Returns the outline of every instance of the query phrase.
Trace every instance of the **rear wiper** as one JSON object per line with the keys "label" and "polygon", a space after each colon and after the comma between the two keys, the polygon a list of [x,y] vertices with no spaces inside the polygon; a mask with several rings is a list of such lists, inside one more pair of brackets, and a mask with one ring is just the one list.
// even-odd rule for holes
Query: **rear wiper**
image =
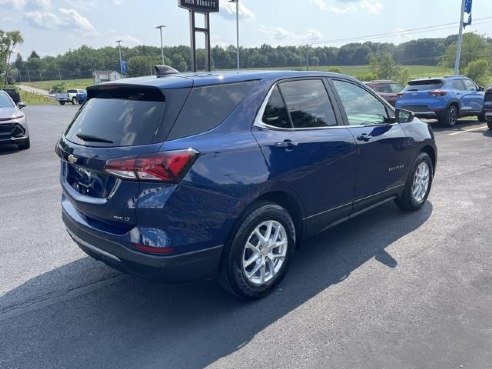
{"label": "rear wiper", "polygon": [[113,143],[113,141],[107,139],[94,136],[90,135],[83,134],[81,133],[77,133],[76,136],[82,140],[84,141],[91,142],[98,142],[109,143]]}

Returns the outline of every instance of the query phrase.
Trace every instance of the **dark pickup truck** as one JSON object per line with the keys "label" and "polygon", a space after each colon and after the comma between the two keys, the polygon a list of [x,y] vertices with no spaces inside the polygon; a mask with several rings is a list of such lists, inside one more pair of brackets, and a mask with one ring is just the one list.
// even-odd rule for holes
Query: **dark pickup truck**
{"label": "dark pickup truck", "polygon": [[488,128],[492,130],[492,86],[491,86],[486,90],[485,95],[484,109],[485,117],[487,122]]}

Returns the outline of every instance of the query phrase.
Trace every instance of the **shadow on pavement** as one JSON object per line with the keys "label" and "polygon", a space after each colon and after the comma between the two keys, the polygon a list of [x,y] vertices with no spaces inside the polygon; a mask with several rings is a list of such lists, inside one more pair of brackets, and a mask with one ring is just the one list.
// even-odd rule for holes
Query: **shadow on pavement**
{"label": "shadow on pavement", "polygon": [[0,156],[14,154],[18,152],[19,152],[23,151],[19,149],[17,145],[13,144],[3,144],[5,145],[0,145]]}
{"label": "shadow on pavement", "polygon": [[[266,298],[253,302],[240,301],[222,291],[214,281],[205,281],[193,284],[170,286],[133,277],[116,274],[105,283],[96,282],[86,290],[78,293],[71,288],[73,281],[84,280],[85,274],[106,267],[89,258],[84,258],[39,276],[10,291],[0,298],[0,353],[0,367],[6,368],[203,368],[238,350],[266,328],[316,295],[348,278],[352,272],[372,258],[391,268],[398,268],[398,262],[385,249],[396,241],[424,224],[434,209],[428,201],[421,211],[409,214],[401,212],[391,202],[307,240],[295,256],[290,271],[278,290]],[[34,290],[40,294],[53,289],[61,291],[58,296],[47,298],[43,306],[37,305],[18,307],[17,303]]]}

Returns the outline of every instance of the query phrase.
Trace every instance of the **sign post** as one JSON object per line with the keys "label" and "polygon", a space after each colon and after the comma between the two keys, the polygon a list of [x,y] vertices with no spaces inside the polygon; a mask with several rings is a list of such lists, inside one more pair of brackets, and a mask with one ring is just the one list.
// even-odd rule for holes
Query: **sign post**
{"label": "sign post", "polygon": [[[179,0],[179,7],[189,10],[190,20],[190,35],[191,57],[191,69],[193,72],[197,72],[196,49],[196,32],[200,32],[205,34],[206,59],[206,63],[205,67],[207,71],[211,71],[211,58],[210,35],[210,22],[209,13],[219,11],[219,0]],[[205,18],[204,28],[196,27],[195,16],[196,13],[203,14]]]}

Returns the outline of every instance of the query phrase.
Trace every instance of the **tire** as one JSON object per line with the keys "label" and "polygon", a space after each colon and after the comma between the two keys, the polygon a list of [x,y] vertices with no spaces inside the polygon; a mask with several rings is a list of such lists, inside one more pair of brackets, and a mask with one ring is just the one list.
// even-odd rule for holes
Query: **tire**
{"label": "tire", "polygon": [[[295,246],[295,227],[289,214],[283,207],[271,202],[259,202],[250,207],[245,213],[229,238],[222,257],[219,275],[219,283],[228,291],[241,298],[253,300],[266,296],[281,282],[287,271]],[[259,235],[266,236],[264,240]]]}
{"label": "tire", "polygon": [[71,100],[72,105],[75,105],[77,102],[76,97],[73,97]]}
{"label": "tire", "polygon": [[63,101],[59,101],[60,105],[64,105],[66,103]]}
{"label": "tire", "polygon": [[485,112],[483,110],[482,113],[477,116],[479,122],[483,123],[486,122]]}
{"label": "tire", "polygon": [[488,128],[492,130],[492,120],[487,120],[487,124]]}
{"label": "tire", "polygon": [[431,188],[433,176],[433,167],[431,159],[427,153],[420,153],[417,157],[414,162],[408,178],[407,179],[404,189],[399,198],[396,199],[395,202],[399,208],[405,211],[415,211],[421,208],[427,199]]}
{"label": "tire", "polygon": [[30,138],[25,139],[22,143],[17,144],[18,148],[21,150],[25,150],[30,148]]}
{"label": "tire", "polygon": [[440,125],[447,127],[451,127],[455,125],[458,119],[458,108],[455,104],[451,104],[439,117],[439,121]]}

